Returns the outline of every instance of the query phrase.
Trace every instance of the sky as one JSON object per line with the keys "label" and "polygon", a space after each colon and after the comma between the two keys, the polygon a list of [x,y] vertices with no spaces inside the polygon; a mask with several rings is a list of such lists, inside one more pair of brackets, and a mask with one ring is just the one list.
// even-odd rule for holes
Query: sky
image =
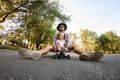
{"label": "sky", "polygon": [[[107,31],[114,31],[119,37],[120,35],[120,0],[59,0],[61,6],[62,4],[63,8],[63,13],[67,15],[71,16],[71,21],[67,22],[66,23],[68,27],[67,32],[70,32],[75,33],[79,35],[81,29],[87,29],[91,31],[93,31],[97,33],[99,35]],[[6,20],[6,24],[9,24],[9,26],[15,27],[15,25],[13,26],[11,22],[7,22]],[[60,22],[59,21],[55,23],[56,25]],[[57,27],[54,24],[55,28]]]}
{"label": "sky", "polygon": [[71,21],[67,22],[66,23],[68,27],[67,32],[72,32],[78,34],[79,34],[81,29],[87,29],[91,31],[93,31],[97,33],[99,35],[107,31],[113,31],[118,35],[120,36],[120,0],[59,0],[61,6],[62,4],[63,8],[63,13],[67,15],[70,15],[71,17]]}

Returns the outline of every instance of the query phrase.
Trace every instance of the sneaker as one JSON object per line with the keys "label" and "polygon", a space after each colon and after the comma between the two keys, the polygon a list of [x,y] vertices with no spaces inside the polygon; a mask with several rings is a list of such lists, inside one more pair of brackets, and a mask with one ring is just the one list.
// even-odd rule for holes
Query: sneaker
{"label": "sneaker", "polygon": [[85,61],[99,61],[101,59],[103,59],[101,58],[105,55],[101,52],[87,52],[82,54],[78,57],[82,60]]}
{"label": "sneaker", "polygon": [[37,51],[31,50],[24,48],[20,48],[19,47],[18,52],[23,58],[25,58],[38,59],[40,59],[41,56]]}

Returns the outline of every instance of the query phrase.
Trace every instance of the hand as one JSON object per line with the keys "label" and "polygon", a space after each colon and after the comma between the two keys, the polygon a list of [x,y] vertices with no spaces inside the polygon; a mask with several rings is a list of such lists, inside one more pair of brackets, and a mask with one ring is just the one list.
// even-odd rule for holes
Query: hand
{"label": "hand", "polygon": [[65,48],[66,52],[68,52],[68,47]]}

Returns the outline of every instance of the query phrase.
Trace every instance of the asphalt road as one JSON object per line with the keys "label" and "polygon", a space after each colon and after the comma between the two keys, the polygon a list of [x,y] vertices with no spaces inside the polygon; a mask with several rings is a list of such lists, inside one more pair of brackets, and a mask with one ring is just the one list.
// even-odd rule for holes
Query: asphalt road
{"label": "asphalt road", "polygon": [[120,80],[120,54],[106,54],[103,58],[103,59],[97,62],[95,61],[81,61],[79,58],[77,54],[71,54],[71,58],[70,60],[66,59],[53,59],[52,56],[53,54],[50,52],[46,55],[41,58],[42,59],[37,60],[25,59],[21,58],[17,51],[5,50],[0,49],[0,80]]}

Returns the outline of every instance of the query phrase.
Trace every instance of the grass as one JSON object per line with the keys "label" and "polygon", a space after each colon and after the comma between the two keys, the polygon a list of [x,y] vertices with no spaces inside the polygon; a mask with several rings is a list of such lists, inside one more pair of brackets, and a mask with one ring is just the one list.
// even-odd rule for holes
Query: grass
{"label": "grass", "polygon": [[3,46],[4,45],[0,46],[0,49],[4,49],[13,50],[18,50],[18,47],[11,45],[5,45]]}

